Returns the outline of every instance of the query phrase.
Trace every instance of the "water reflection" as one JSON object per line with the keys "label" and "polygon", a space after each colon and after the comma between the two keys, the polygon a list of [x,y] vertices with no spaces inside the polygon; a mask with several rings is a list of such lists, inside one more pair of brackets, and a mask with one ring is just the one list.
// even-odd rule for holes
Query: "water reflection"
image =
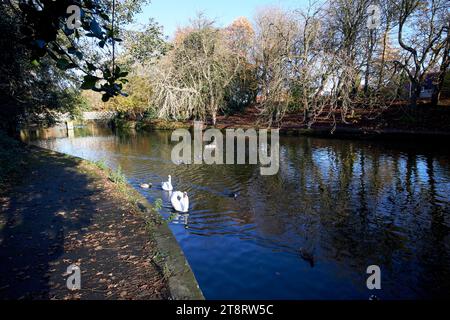
{"label": "water reflection", "polygon": [[171,217],[170,222],[175,225],[181,225],[185,227],[185,228],[189,228],[189,214],[182,214],[174,213]]}
{"label": "water reflection", "polygon": [[[342,299],[353,298],[366,299],[374,293],[367,291],[365,270],[374,263],[383,269],[383,289],[377,296],[388,299],[450,297],[450,213],[449,208],[450,172],[449,154],[445,152],[433,152],[417,145],[283,137],[281,142],[279,175],[266,177],[261,176],[258,166],[247,165],[239,166],[173,165],[170,159],[172,148],[169,132],[136,133],[132,131],[114,134],[107,128],[79,128],[74,130],[75,138],[69,138],[65,135],[31,134],[28,138],[41,146],[92,160],[106,159],[108,164],[113,167],[120,165],[132,184],[137,188],[142,183],[153,183],[154,187],[148,191],[140,190],[152,201],[162,198],[165,204],[163,214],[171,223],[172,230],[183,248],[192,266],[206,297],[214,299],[240,298],[267,299]],[[190,193],[191,209],[188,215],[174,215],[170,208],[170,201],[158,186],[170,173],[173,177],[176,188]],[[233,193],[239,193],[239,198],[229,197]]]}

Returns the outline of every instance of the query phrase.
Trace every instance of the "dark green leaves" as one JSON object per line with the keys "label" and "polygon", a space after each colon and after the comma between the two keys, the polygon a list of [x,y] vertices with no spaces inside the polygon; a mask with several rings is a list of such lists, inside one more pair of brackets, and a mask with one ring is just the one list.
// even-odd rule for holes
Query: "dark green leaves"
{"label": "dark green leaves", "polygon": [[76,68],[77,66],[76,64],[72,63],[68,60],[64,58],[60,58],[57,62],[57,67],[61,70],[65,71],[69,69]]}
{"label": "dark green leaves", "polygon": [[96,83],[100,80],[101,80],[100,78],[90,75],[86,75],[84,78],[83,85],[82,83],[81,89],[86,90],[91,90],[95,89]]}
{"label": "dark green leaves", "polygon": [[74,47],[70,47],[68,50],[68,52],[70,55],[74,55],[75,56],[79,59],[81,60],[83,59],[83,55],[82,52],[78,50],[78,49]]}
{"label": "dark green leaves", "polygon": [[93,19],[90,24],[90,29],[91,31],[94,36],[100,39],[102,39],[104,33],[98,22],[94,19]]}
{"label": "dark green leaves", "polygon": [[47,43],[43,40],[35,40],[34,43],[36,46],[42,49],[44,49]]}
{"label": "dark green leaves", "polygon": [[[105,65],[97,65],[92,58],[88,59],[89,54],[84,54],[82,49],[77,45],[84,36],[98,39],[97,46],[101,49],[120,41],[116,27],[113,31],[110,16],[110,2],[102,0],[59,0],[57,1],[41,1],[42,6],[35,6],[33,1],[19,1],[19,7],[14,8],[13,12],[17,12],[21,22],[20,31],[30,51],[31,61],[36,65],[40,64],[41,59],[47,56],[54,60],[58,69],[65,71],[75,68],[84,73],[82,89],[91,90],[104,93],[105,100],[120,94],[124,82],[123,78],[127,76],[128,72],[122,72],[118,67],[111,73],[112,63]],[[77,29],[70,29],[66,23],[68,17],[67,8],[72,5],[79,6],[81,14],[81,27]],[[102,71],[102,78],[96,76],[98,71]],[[109,52],[102,50],[97,50],[101,52]],[[107,56],[104,60],[109,60]]]}

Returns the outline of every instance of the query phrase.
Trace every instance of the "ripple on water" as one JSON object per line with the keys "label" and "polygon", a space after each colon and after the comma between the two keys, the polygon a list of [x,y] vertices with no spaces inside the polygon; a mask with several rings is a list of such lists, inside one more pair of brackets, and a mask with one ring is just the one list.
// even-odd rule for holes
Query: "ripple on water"
{"label": "ripple on water", "polygon": [[[258,166],[237,166],[175,165],[170,160],[171,148],[169,132],[116,136],[103,130],[100,136],[85,133],[72,139],[60,138],[37,142],[40,146],[93,160],[107,159],[108,164],[115,168],[120,165],[130,182],[138,188],[141,183],[153,183],[153,188],[139,191],[151,201],[163,198],[164,206],[161,213],[166,217],[172,216],[172,230],[183,249],[207,298],[214,299],[274,298],[339,299],[343,297],[365,299],[370,296],[365,287],[365,271],[368,265],[379,264],[383,267],[384,290],[379,298],[450,297],[450,220],[449,203],[450,183],[450,156],[421,152],[416,142],[413,148],[407,148],[406,143],[396,146],[370,142],[301,138],[281,138],[280,173],[272,177],[262,177]],[[187,215],[174,215],[170,203],[170,194],[161,190],[161,182],[166,181],[169,174],[173,176],[174,189],[189,192],[192,208]],[[235,193],[239,195],[237,200],[230,196]]]}

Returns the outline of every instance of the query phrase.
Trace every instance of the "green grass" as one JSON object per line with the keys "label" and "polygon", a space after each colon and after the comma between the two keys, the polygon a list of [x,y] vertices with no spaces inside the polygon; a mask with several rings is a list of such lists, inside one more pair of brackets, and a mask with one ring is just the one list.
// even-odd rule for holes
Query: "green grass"
{"label": "green grass", "polygon": [[157,212],[161,211],[163,207],[163,200],[161,199],[157,199],[154,204],[154,207]]}
{"label": "green grass", "polygon": [[119,165],[117,169],[118,170],[110,170],[109,173],[109,179],[114,183],[119,185],[123,185],[127,183],[126,177],[125,176],[122,172],[122,169],[120,165]]}
{"label": "green grass", "polygon": [[[142,199],[139,193],[130,186],[129,185],[120,165],[118,166],[117,170],[113,170],[108,167],[105,160],[99,160],[101,161],[92,162],[95,166],[107,174],[108,179],[112,182],[117,186],[119,192],[126,197],[127,201],[137,206]],[[155,213],[151,218],[145,217],[146,223],[147,228],[150,233],[154,228],[155,226],[161,224],[165,222],[161,215],[159,214],[163,207],[163,199],[157,199],[150,208]]]}
{"label": "green grass", "polygon": [[103,171],[107,171],[109,168],[106,163],[105,160],[100,160],[93,163],[97,166],[97,167]]}
{"label": "green grass", "polygon": [[191,125],[189,123],[185,123],[176,121],[170,121],[159,119],[156,119],[152,120],[145,120],[138,123],[136,127],[137,130],[144,130],[142,131],[151,130],[166,130],[171,131],[179,129],[189,129]]}
{"label": "green grass", "polygon": [[104,159],[101,160],[93,162],[94,165],[103,171],[107,172],[108,173],[108,177],[110,181],[118,185],[123,185],[127,183],[127,180],[125,176],[122,171],[122,169],[120,165],[118,166],[117,170],[113,170],[109,168]]}

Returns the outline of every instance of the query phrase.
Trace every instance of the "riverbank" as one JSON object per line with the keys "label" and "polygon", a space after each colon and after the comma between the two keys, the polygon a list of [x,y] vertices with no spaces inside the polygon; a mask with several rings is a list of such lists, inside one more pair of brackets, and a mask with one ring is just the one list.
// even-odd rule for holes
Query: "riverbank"
{"label": "riverbank", "polygon": [[[413,137],[428,139],[429,138],[448,138],[450,134],[450,100],[438,107],[433,107],[424,103],[413,110],[405,105],[395,105],[382,112],[377,112],[358,108],[353,116],[344,121],[340,118],[340,114],[336,113],[331,117],[327,114],[318,117],[315,122],[310,128],[305,122],[302,113],[288,113],[279,126],[273,127],[280,129],[280,133],[286,135],[301,135],[334,138],[356,138],[383,139],[398,138],[402,139]],[[243,112],[232,115],[225,115],[219,116],[215,127],[222,130],[239,128],[246,129],[250,128],[261,129],[267,128],[266,124],[260,122],[257,106],[247,108]],[[162,130],[190,129],[193,125],[193,121],[167,121],[159,119],[132,121],[124,119],[116,120],[117,127],[147,131]]]}
{"label": "riverbank", "polygon": [[[33,147],[28,147],[12,142],[17,147],[11,155],[20,159],[19,165],[8,171],[11,176],[2,180],[0,203],[0,299],[57,299],[109,300],[122,299],[144,300],[151,299],[202,299],[203,297],[193,274],[181,250],[167,225],[160,217],[155,208],[151,207],[141,195],[127,184],[119,173],[111,171],[100,164],[96,165],[86,161]],[[81,272],[81,290],[71,293],[67,288],[67,268],[73,264],[79,265]],[[3,155],[9,153],[3,148]]]}

